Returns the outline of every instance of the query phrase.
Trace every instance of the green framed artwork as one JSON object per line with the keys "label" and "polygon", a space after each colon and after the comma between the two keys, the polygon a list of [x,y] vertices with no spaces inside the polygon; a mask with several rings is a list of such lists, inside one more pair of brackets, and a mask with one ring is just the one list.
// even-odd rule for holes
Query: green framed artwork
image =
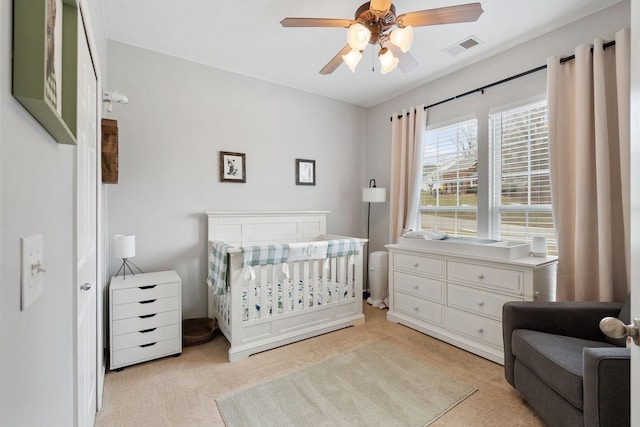
{"label": "green framed artwork", "polygon": [[78,0],[13,0],[13,60],[12,91],[13,95],[59,143],[76,144],[77,95]]}

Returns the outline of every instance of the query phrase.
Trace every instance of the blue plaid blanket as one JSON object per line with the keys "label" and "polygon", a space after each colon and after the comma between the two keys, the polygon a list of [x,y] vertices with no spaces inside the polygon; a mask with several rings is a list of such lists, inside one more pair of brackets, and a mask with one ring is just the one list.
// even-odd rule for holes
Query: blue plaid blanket
{"label": "blue plaid blanket", "polygon": [[209,273],[207,279],[207,283],[213,290],[216,295],[221,295],[225,293],[227,288],[226,277],[227,279],[227,249],[233,247],[232,245],[221,241],[215,241],[211,243],[211,247],[209,253]]}
{"label": "blue plaid blanket", "polygon": [[327,258],[350,255],[358,254],[360,247],[360,239],[341,239],[339,240],[330,240],[328,243]]}
{"label": "blue plaid blanket", "polygon": [[258,265],[278,264],[287,262],[289,248],[289,244],[280,244],[276,245],[264,245],[241,247],[243,254],[243,261],[242,266],[244,267]]}

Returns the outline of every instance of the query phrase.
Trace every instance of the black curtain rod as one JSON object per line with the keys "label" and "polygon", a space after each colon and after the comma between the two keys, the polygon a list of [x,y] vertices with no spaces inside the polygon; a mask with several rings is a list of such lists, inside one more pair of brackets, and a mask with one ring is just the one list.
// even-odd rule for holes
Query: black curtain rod
{"label": "black curtain rod", "polygon": [[[546,69],[546,64],[529,70],[483,86],[444,100],[428,105],[424,107],[425,110],[475,93],[480,91],[483,95],[485,90],[490,88],[528,75]],[[570,56],[561,58],[560,61],[561,64],[575,59],[575,54]],[[610,47],[615,45],[615,41],[611,41],[603,44],[603,49]],[[402,115],[398,115],[398,119],[402,119]],[[593,55],[593,46],[590,51]],[[393,116],[389,118],[392,120]]]}

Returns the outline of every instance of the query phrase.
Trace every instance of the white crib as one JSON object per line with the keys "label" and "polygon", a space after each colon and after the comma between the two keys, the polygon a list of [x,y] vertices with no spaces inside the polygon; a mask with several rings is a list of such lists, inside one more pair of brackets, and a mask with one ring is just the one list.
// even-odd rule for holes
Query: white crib
{"label": "white crib", "polygon": [[[209,288],[208,297],[210,318],[215,318],[221,331],[230,343],[229,361],[234,362],[259,352],[364,322],[362,311],[363,246],[367,239],[355,239],[325,234],[327,211],[262,211],[218,212],[208,211],[208,247],[211,252],[211,241],[224,241],[234,246],[228,249],[228,290],[221,295],[217,295]],[[253,266],[253,280],[243,265],[243,251],[239,248],[267,244],[290,244],[294,247],[305,246],[307,255],[291,257],[283,270],[283,263]],[[346,242],[357,246],[357,254],[314,259],[313,247]],[[296,243],[306,242],[303,246]]]}

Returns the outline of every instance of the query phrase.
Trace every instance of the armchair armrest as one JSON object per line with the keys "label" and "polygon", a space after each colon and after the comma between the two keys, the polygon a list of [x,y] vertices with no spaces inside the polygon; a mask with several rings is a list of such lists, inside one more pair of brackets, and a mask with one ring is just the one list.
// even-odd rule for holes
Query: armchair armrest
{"label": "armchair armrest", "polygon": [[624,303],[594,302],[509,302],[503,305],[503,332],[505,377],[510,384],[514,386],[513,373],[513,367],[515,359],[511,351],[512,332],[516,329],[525,329],[566,336],[598,341],[605,341],[605,337],[599,328],[599,322],[604,317],[610,316],[617,317]]}
{"label": "armchair armrest", "polygon": [[615,347],[611,348],[585,348],[583,352],[583,405],[585,426],[625,426],[630,425],[630,350],[623,347]]}

